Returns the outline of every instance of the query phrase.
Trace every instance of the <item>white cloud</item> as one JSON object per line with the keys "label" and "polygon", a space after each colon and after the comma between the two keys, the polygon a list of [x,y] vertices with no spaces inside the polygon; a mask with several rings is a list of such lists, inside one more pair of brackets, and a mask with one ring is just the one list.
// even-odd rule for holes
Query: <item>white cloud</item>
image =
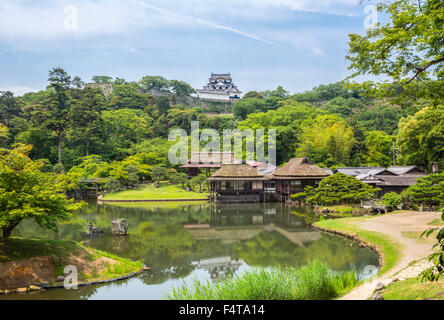
{"label": "white cloud", "polygon": [[0,87],[0,91],[9,91],[13,92],[15,96],[20,96],[26,93],[40,91],[40,90],[35,88],[23,86],[12,86],[8,87]]}
{"label": "white cloud", "polygon": [[[357,0],[209,0],[134,0],[130,1],[118,0],[78,0],[74,1],[62,0],[43,0],[33,4],[26,4],[13,0],[1,0],[0,5],[0,38],[11,40],[18,38],[41,40],[47,40],[63,38],[67,39],[119,33],[133,32],[140,28],[204,28],[221,29],[264,42],[271,42],[262,37],[247,30],[240,30],[231,25],[235,22],[258,19],[276,20],[288,14],[288,10],[319,12],[330,14],[352,15],[357,12],[356,6]],[[78,10],[78,27],[72,30],[65,28],[65,20],[71,18],[70,11],[65,13],[65,7],[74,5]]]}

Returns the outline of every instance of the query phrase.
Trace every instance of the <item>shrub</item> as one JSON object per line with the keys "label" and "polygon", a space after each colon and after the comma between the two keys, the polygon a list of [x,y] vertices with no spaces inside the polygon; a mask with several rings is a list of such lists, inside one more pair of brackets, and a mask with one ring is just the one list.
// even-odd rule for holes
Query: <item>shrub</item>
{"label": "shrub", "polygon": [[418,179],[416,184],[409,187],[402,193],[404,200],[412,204],[425,204],[431,206],[437,206],[444,205],[444,173],[437,173],[435,174],[429,175]]}
{"label": "shrub", "polygon": [[336,297],[344,290],[356,284],[359,280],[358,275],[353,271],[335,273],[328,268],[327,265],[319,261],[312,261],[308,265],[298,269],[292,268],[255,269],[247,272],[239,276],[235,276],[226,280],[212,284],[209,282],[203,283],[198,280],[194,280],[191,285],[184,285],[174,290],[166,297],[171,300],[305,300],[330,299]]}
{"label": "shrub", "polygon": [[382,202],[386,205],[389,211],[393,211],[393,210],[397,209],[398,206],[402,204],[402,196],[399,194],[395,192],[391,192],[384,194],[382,198]]}
{"label": "shrub", "polygon": [[332,205],[344,203],[357,203],[361,200],[371,198],[375,196],[376,192],[380,190],[380,189],[372,187],[358,179],[341,173],[337,173],[324,179],[319,183],[319,187],[315,189],[306,189],[305,192],[308,193],[307,202],[322,205]]}

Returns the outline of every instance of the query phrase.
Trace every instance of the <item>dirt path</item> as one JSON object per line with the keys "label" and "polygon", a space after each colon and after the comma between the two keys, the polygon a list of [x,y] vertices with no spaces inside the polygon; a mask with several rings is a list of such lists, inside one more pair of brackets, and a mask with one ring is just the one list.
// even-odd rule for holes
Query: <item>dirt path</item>
{"label": "dirt path", "polygon": [[440,214],[432,212],[404,212],[404,213],[385,215],[380,216],[364,221],[355,222],[355,226],[367,230],[382,233],[392,238],[393,240],[402,245],[401,257],[396,265],[385,274],[354,289],[354,290],[340,299],[345,300],[364,300],[371,296],[377,284],[381,282],[387,285],[395,278],[406,277],[416,277],[423,269],[427,267],[427,263],[421,262],[408,266],[414,261],[418,261],[424,258],[432,252],[433,241],[424,241],[407,237],[406,235],[421,232],[431,227],[427,224],[435,219],[439,218]]}

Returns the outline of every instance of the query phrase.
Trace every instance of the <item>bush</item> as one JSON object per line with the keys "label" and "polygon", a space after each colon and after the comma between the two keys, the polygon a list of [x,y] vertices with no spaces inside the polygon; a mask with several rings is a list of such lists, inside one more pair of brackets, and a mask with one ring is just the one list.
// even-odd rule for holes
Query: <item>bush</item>
{"label": "bush", "polygon": [[322,180],[319,184],[319,188],[306,188],[305,192],[307,195],[307,202],[320,205],[332,205],[346,203],[357,203],[364,199],[368,199],[374,197],[379,188],[374,188],[356,178],[341,173],[337,173]]}
{"label": "bush", "polygon": [[353,271],[335,273],[328,268],[327,265],[319,261],[313,261],[306,266],[299,269],[292,268],[255,269],[245,273],[240,276],[235,276],[226,280],[212,284],[208,282],[203,283],[198,280],[194,280],[190,286],[185,284],[181,287],[174,290],[166,297],[171,300],[309,300],[330,299],[336,297],[344,290],[356,284],[359,280],[359,276]]}
{"label": "bush", "polygon": [[404,201],[414,204],[420,205],[421,204],[425,204],[429,206],[440,206],[444,205],[444,173],[439,173],[430,175],[417,179],[417,183],[404,190],[402,194]]}
{"label": "bush", "polygon": [[395,192],[391,192],[384,194],[382,198],[382,202],[386,205],[389,211],[394,211],[398,206],[402,204],[402,196],[399,194]]}

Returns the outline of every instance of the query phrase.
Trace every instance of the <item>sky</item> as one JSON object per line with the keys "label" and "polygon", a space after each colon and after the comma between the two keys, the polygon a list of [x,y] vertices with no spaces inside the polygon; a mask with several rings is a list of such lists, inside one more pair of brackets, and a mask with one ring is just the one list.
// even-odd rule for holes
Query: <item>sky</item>
{"label": "sky", "polygon": [[292,93],[308,90],[318,85],[332,83],[342,80],[351,73],[346,60],[348,33],[364,34],[366,23],[371,22],[372,2],[355,0],[69,0],[0,0],[0,90],[11,90],[17,95],[44,89],[47,85],[48,71],[54,67],[62,67],[71,75],[80,77],[88,83],[94,75],[106,75],[136,82],[146,75],[160,75],[166,78],[186,81],[196,88],[200,88],[207,83],[210,73],[231,73],[234,82],[243,93],[253,90],[271,90],[281,85]]}

